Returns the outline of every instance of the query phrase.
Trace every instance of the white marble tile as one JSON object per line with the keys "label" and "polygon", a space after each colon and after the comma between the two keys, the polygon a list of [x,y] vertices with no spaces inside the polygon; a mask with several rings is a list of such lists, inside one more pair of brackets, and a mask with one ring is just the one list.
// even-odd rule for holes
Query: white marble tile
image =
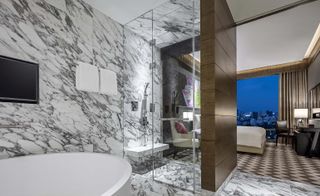
{"label": "white marble tile", "polygon": [[201,188],[201,176],[200,165],[196,164],[195,167],[195,179],[194,181],[193,176],[194,168],[192,163],[183,162],[179,161],[169,160],[167,164],[154,170],[155,180],[164,183],[178,187],[186,190],[193,191],[193,186],[195,182],[196,190],[200,190]]}
{"label": "white marble tile", "polygon": [[[157,39],[157,46],[161,48],[168,46],[172,44],[180,42],[184,40],[192,38],[193,35],[200,35],[200,0],[171,0],[157,7],[152,11],[130,22],[126,26],[133,31],[144,37],[148,41],[152,39],[152,32],[153,34],[153,39]],[[193,34],[193,29],[195,32]]]}
{"label": "white marble tile", "polygon": [[[129,98],[139,98],[142,90],[137,87],[145,81],[151,81],[149,65],[151,50],[147,42],[141,37],[133,33],[130,36],[132,46],[127,47],[132,51],[127,55],[123,55],[124,47],[123,26],[89,6],[81,0],[2,0],[0,4],[0,50],[2,55],[40,63],[40,105],[32,105],[9,103],[0,103],[0,124],[22,123],[30,124],[32,128],[18,129],[0,129],[0,149],[1,157],[24,155],[36,153],[83,151],[111,153],[122,156],[124,139],[123,134],[123,96],[125,95]],[[97,66],[109,69],[117,73],[119,91],[118,96],[107,96],[94,93],[80,92],[75,89],[75,70],[78,60],[91,63]],[[137,115],[128,110],[128,120],[133,122],[137,121]],[[124,93],[124,79],[129,90]],[[157,133],[161,132],[157,121]],[[161,96],[155,100],[160,104]],[[157,82],[162,80],[157,76]],[[130,62],[124,66],[125,61]],[[131,72],[139,69],[139,72]],[[133,133],[132,138],[136,138]]]}
{"label": "white marble tile", "polygon": [[55,7],[61,10],[66,12],[67,8],[66,7],[66,1],[64,0],[43,0]]}
{"label": "white marble tile", "polygon": [[142,175],[132,175],[132,189],[133,195],[185,195],[208,196],[230,196],[234,195],[249,196],[296,196],[320,196],[320,187],[284,180],[280,180],[268,177],[264,177],[235,171],[229,182],[222,189],[219,193],[210,192],[203,190],[193,193],[190,191],[185,191],[179,188],[163,183],[157,181],[153,181],[150,174]]}
{"label": "white marble tile", "polygon": [[132,176],[132,184],[131,186],[132,194],[138,196],[190,196],[194,195],[192,192],[188,191],[184,191],[180,189],[172,187],[162,183],[154,181],[152,179],[136,174]]}
{"label": "white marble tile", "polygon": [[[124,70],[126,70],[123,76],[124,98],[124,131],[125,139],[124,137],[125,147],[129,148],[141,146],[145,137],[147,144],[151,144],[153,135],[156,143],[162,143],[161,132],[161,123],[160,119],[162,100],[162,71],[160,61],[160,51],[156,49],[152,51],[152,47],[148,41],[143,39],[127,28],[125,26],[124,35],[124,53],[126,61],[124,63]],[[145,85],[146,83],[150,83],[147,89],[147,108],[153,99],[156,106],[154,113],[148,112],[147,117],[149,124],[145,127],[140,124],[141,108],[141,104],[143,97]],[[138,101],[139,106],[137,111],[131,111],[131,101]],[[134,165],[150,165],[150,163],[141,163],[131,159],[131,163]],[[150,157],[146,157],[145,159],[141,159],[138,161],[151,161]],[[155,62],[154,72],[152,72],[151,66],[152,62]],[[154,133],[152,134],[152,114],[154,119],[153,129]],[[152,84],[154,90],[152,93]],[[158,156],[162,156],[160,152]]]}

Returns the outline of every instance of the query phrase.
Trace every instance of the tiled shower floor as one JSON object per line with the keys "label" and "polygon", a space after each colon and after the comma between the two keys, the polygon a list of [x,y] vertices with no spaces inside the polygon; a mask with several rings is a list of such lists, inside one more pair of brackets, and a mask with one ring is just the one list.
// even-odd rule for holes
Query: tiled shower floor
{"label": "tiled shower floor", "polygon": [[[167,184],[172,185],[175,187],[179,187],[179,188],[191,191],[193,191],[194,182],[193,177],[193,168],[192,164],[173,160],[169,160],[167,164],[161,167],[157,168],[154,172],[155,180],[159,182]],[[200,165],[196,164],[195,167],[195,182],[196,190],[201,190],[201,186]],[[150,172],[144,176],[152,177],[152,172]]]}

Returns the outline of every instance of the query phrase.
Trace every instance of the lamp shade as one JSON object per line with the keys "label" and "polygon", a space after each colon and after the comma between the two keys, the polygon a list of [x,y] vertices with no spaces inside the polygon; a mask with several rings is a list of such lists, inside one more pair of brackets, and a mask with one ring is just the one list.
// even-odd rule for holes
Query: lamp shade
{"label": "lamp shade", "polygon": [[183,119],[185,119],[192,120],[193,118],[193,112],[183,112]]}
{"label": "lamp shade", "polygon": [[188,112],[183,112],[183,119],[188,119]]}
{"label": "lamp shade", "polygon": [[320,113],[320,108],[313,108],[312,110],[312,114],[319,113]]}
{"label": "lamp shade", "polygon": [[304,118],[308,118],[308,109],[294,109],[294,118],[299,118],[300,119]]}

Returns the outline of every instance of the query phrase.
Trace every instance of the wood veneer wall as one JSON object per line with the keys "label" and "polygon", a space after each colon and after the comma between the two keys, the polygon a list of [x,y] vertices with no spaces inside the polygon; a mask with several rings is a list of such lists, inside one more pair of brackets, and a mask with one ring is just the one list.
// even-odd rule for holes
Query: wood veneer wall
{"label": "wood veneer wall", "polygon": [[226,0],[201,0],[201,35],[200,39],[201,55],[201,125],[202,129],[201,142],[202,159],[201,163],[202,177],[202,188],[211,191],[217,191],[218,189],[236,166],[237,162],[236,147],[236,30],[233,19],[228,6]]}

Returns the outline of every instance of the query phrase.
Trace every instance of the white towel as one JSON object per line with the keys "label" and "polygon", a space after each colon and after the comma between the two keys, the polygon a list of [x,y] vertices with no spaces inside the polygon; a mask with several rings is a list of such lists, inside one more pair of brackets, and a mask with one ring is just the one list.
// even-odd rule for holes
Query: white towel
{"label": "white towel", "polygon": [[100,69],[100,93],[110,95],[117,95],[118,90],[117,89],[117,76],[115,72],[108,70],[104,69]]}
{"label": "white towel", "polygon": [[76,70],[76,88],[79,90],[93,92],[99,92],[99,73],[98,68],[92,65],[86,63],[80,62]]}

